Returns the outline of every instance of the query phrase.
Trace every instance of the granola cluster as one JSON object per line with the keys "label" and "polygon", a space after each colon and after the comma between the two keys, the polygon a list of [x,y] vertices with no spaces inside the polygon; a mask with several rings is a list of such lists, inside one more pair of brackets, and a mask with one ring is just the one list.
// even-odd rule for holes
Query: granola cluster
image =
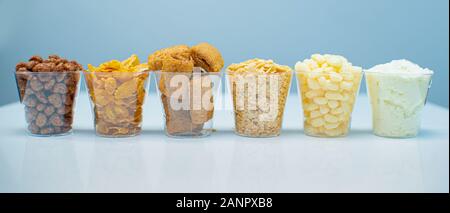
{"label": "granola cluster", "polygon": [[16,79],[20,97],[20,101],[25,105],[25,110],[26,120],[30,133],[37,135],[58,135],[70,132],[72,130],[73,116],[73,112],[80,74],[79,72],[84,68],[80,64],[75,61],[69,61],[56,55],[51,55],[45,60],[39,56],[34,56],[30,58],[28,62],[21,62],[16,65]]}

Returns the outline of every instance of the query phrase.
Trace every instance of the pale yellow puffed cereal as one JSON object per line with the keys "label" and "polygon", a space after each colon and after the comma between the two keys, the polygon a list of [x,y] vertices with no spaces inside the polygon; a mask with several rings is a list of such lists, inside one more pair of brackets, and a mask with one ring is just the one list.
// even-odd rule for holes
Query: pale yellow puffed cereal
{"label": "pale yellow puffed cereal", "polygon": [[339,74],[334,72],[331,72],[329,75],[331,81],[336,82],[341,82],[343,79],[342,75]]}
{"label": "pale yellow puffed cereal", "polygon": [[305,64],[301,62],[297,62],[295,66],[295,70],[298,72],[309,72],[310,70],[309,66],[308,66]]}
{"label": "pale yellow puffed cereal", "polygon": [[320,113],[323,114],[327,114],[330,110],[330,108],[329,108],[325,105],[321,105],[319,109]]}
{"label": "pale yellow puffed cereal", "polygon": [[314,79],[308,78],[307,83],[308,87],[311,89],[316,90],[321,88],[319,83]]}
{"label": "pale yellow puffed cereal", "polygon": [[321,116],[322,114],[318,111],[312,111],[310,114],[310,118],[316,118]]}
{"label": "pale yellow puffed cereal", "polygon": [[[328,67],[323,67],[323,72],[326,73],[336,73],[339,71],[337,70],[333,67],[330,67],[326,66]],[[325,62],[324,64],[326,64]]]}
{"label": "pale yellow puffed cereal", "polygon": [[325,123],[324,119],[322,118],[315,118],[317,119],[313,119],[311,123],[312,126],[315,127],[319,127],[324,125]]}
{"label": "pale yellow puffed cereal", "polygon": [[308,66],[311,70],[315,70],[315,69],[319,68],[319,66],[317,62],[313,60],[309,59],[308,59],[303,62],[307,65],[308,65]]}
{"label": "pale yellow puffed cereal", "polygon": [[329,130],[337,128],[339,125],[339,123],[327,123],[325,124],[324,125],[325,129]]}
{"label": "pale yellow puffed cereal", "polygon": [[315,104],[305,104],[304,109],[304,110],[308,111],[312,111],[320,108],[319,107],[319,106]]}
{"label": "pale yellow puffed cereal", "polygon": [[326,98],[322,97],[314,97],[313,99],[314,103],[315,103],[319,105],[323,105],[327,104],[328,100]]}
{"label": "pale yellow puffed cereal", "polygon": [[328,106],[333,109],[339,106],[339,102],[334,100],[329,100],[328,102]]}
{"label": "pale yellow puffed cereal", "polygon": [[336,114],[340,114],[344,112],[344,109],[342,107],[339,107],[335,108],[331,110],[331,114],[338,115]]}
{"label": "pale yellow puffed cereal", "polygon": [[342,66],[343,61],[340,57],[336,56],[330,56],[327,60],[326,62],[330,65],[338,68]]}
{"label": "pale yellow puffed cereal", "polygon": [[333,115],[328,114],[324,115],[324,118],[326,122],[333,123],[337,123],[339,121],[338,117],[337,117]]}
{"label": "pale yellow puffed cereal", "polygon": [[327,76],[322,76],[318,78],[318,82],[321,87],[325,89],[327,89],[328,85],[330,82],[326,77]]}
{"label": "pale yellow puffed cereal", "polygon": [[329,82],[326,86],[326,89],[333,91],[338,91],[339,89],[339,85],[337,83],[333,83]]}
{"label": "pale yellow puffed cereal", "polygon": [[305,93],[306,97],[311,99],[315,97],[322,96],[324,95],[324,92],[321,90],[311,90]]}
{"label": "pale yellow puffed cereal", "polygon": [[343,99],[343,95],[341,93],[332,91],[327,92],[325,94],[325,98],[329,99],[330,100],[341,100]]}
{"label": "pale yellow puffed cereal", "polygon": [[355,100],[360,84],[362,68],[354,66],[346,60],[343,56],[324,54],[326,55],[314,54],[310,58],[296,64],[297,76],[300,83],[299,85],[305,114],[304,119],[305,133],[316,136],[333,137],[346,135],[349,127],[351,114]]}
{"label": "pale yellow puffed cereal", "polygon": [[326,60],[325,59],[322,55],[318,54],[314,54],[310,57],[319,64],[323,64]]}

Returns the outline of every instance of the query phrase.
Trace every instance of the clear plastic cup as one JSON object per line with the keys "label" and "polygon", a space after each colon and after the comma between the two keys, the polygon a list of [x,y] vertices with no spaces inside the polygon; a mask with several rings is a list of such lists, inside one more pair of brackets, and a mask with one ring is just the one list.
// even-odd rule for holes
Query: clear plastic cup
{"label": "clear plastic cup", "polygon": [[396,138],[404,138],[415,137],[419,133],[421,120],[421,114],[427,98],[428,91],[431,85],[432,73],[400,73],[392,72],[386,73],[365,71],[368,94],[372,109],[373,133],[378,136]]}
{"label": "clear plastic cup", "polygon": [[105,137],[128,137],[140,134],[142,127],[143,111],[143,107],[148,87],[148,83],[149,71],[131,72],[96,72],[84,71],[87,89],[89,93],[94,120],[95,131],[97,135]]}
{"label": "clear plastic cup", "polygon": [[80,72],[58,72],[16,72],[16,82],[19,93],[20,101],[25,107],[25,116],[28,127],[29,134],[36,136],[58,136],[70,134],[72,131],[72,125],[73,121],[75,104],[79,86]]}
{"label": "clear plastic cup", "polygon": [[306,135],[317,137],[342,137],[347,135],[351,126],[351,116],[356,99],[358,95],[363,72],[361,71],[349,71],[345,73],[339,73],[296,71],[299,92],[303,108],[304,118],[304,131]]}
{"label": "clear plastic cup", "polygon": [[161,98],[162,107],[164,108],[165,132],[169,137],[186,138],[209,136],[213,130],[214,103],[221,80],[221,72],[206,72],[201,68],[196,68],[191,72],[171,72],[159,71],[155,72],[158,94]]}
{"label": "clear plastic cup", "polygon": [[282,127],[282,123],[284,111],[291,84],[292,75],[291,71],[276,73],[262,73],[258,72],[228,73],[228,79],[230,87],[230,92],[233,100],[233,104],[235,128],[235,133],[242,136],[249,137],[274,137],[280,135]]}

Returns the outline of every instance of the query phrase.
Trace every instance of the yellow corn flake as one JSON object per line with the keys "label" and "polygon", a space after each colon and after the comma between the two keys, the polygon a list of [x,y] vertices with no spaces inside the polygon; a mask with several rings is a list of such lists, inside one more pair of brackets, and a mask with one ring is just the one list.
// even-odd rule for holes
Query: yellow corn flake
{"label": "yellow corn flake", "polygon": [[117,60],[112,60],[108,62],[102,64],[98,67],[97,72],[110,72],[117,71],[121,70],[122,66],[121,62]]}
{"label": "yellow corn flake", "polygon": [[127,81],[119,86],[115,91],[114,93],[114,97],[117,99],[115,100],[120,99],[127,98],[134,95],[137,91],[138,81],[137,79],[134,79]]}
{"label": "yellow corn flake", "polygon": [[133,54],[131,57],[123,61],[122,62],[123,67],[128,68],[126,69],[130,69],[139,65],[140,65],[140,62],[138,57],[136,56],[138,55]]}
{"label": "yellow corn flake", "polygon": [[117,87],[117,84],[116,79],[112,78],[113,77],[109,77],[104,80],[104,87],[106,91],[110,94],[112,94]]}
{"label": "yellow corn flake", "polygon": [[105,110],[105,118],[107,121],[114,122],[116,121],[116,114],[112,108],[111,107],[107,107]]}
{"label": "yellow corn flake", "polygon": [[117,116],[118,117],[123,118],[127,118],[129,116],[129,112],[128,111],[125,107],[119,105],[115,105],[117,106],[114,106],[114,111]]}
{"label": "yellow corn flake", "polygon": [[96,67],[90,64],[88,64],[88,71],[93,72],[137,72],[144,71],[148,69],[148,67],[147,63],[143,63],[141,64],[139,59],[137,55],[133,54],[133,55],[123,61],[113,60],[103,63]]}

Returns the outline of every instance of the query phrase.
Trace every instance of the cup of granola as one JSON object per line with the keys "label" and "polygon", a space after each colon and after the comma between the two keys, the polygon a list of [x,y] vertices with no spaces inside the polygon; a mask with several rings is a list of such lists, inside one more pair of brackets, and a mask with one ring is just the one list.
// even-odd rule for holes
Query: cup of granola
{"label": "cup of granola", "polygon": [[201,137],[208,136],[212,133],[213,129],[214,107],[215,98],[217,94],[221,79],[221,69],[223,68],[224,62],[220,52],[213,46],[207,43],[201,43],[191,47],[184,45],[179,45],[159,50],[149,56],[149,69],[155,71],[158,91],[164,111],[164,127],[166,135],[170,137],[183,138]]}

